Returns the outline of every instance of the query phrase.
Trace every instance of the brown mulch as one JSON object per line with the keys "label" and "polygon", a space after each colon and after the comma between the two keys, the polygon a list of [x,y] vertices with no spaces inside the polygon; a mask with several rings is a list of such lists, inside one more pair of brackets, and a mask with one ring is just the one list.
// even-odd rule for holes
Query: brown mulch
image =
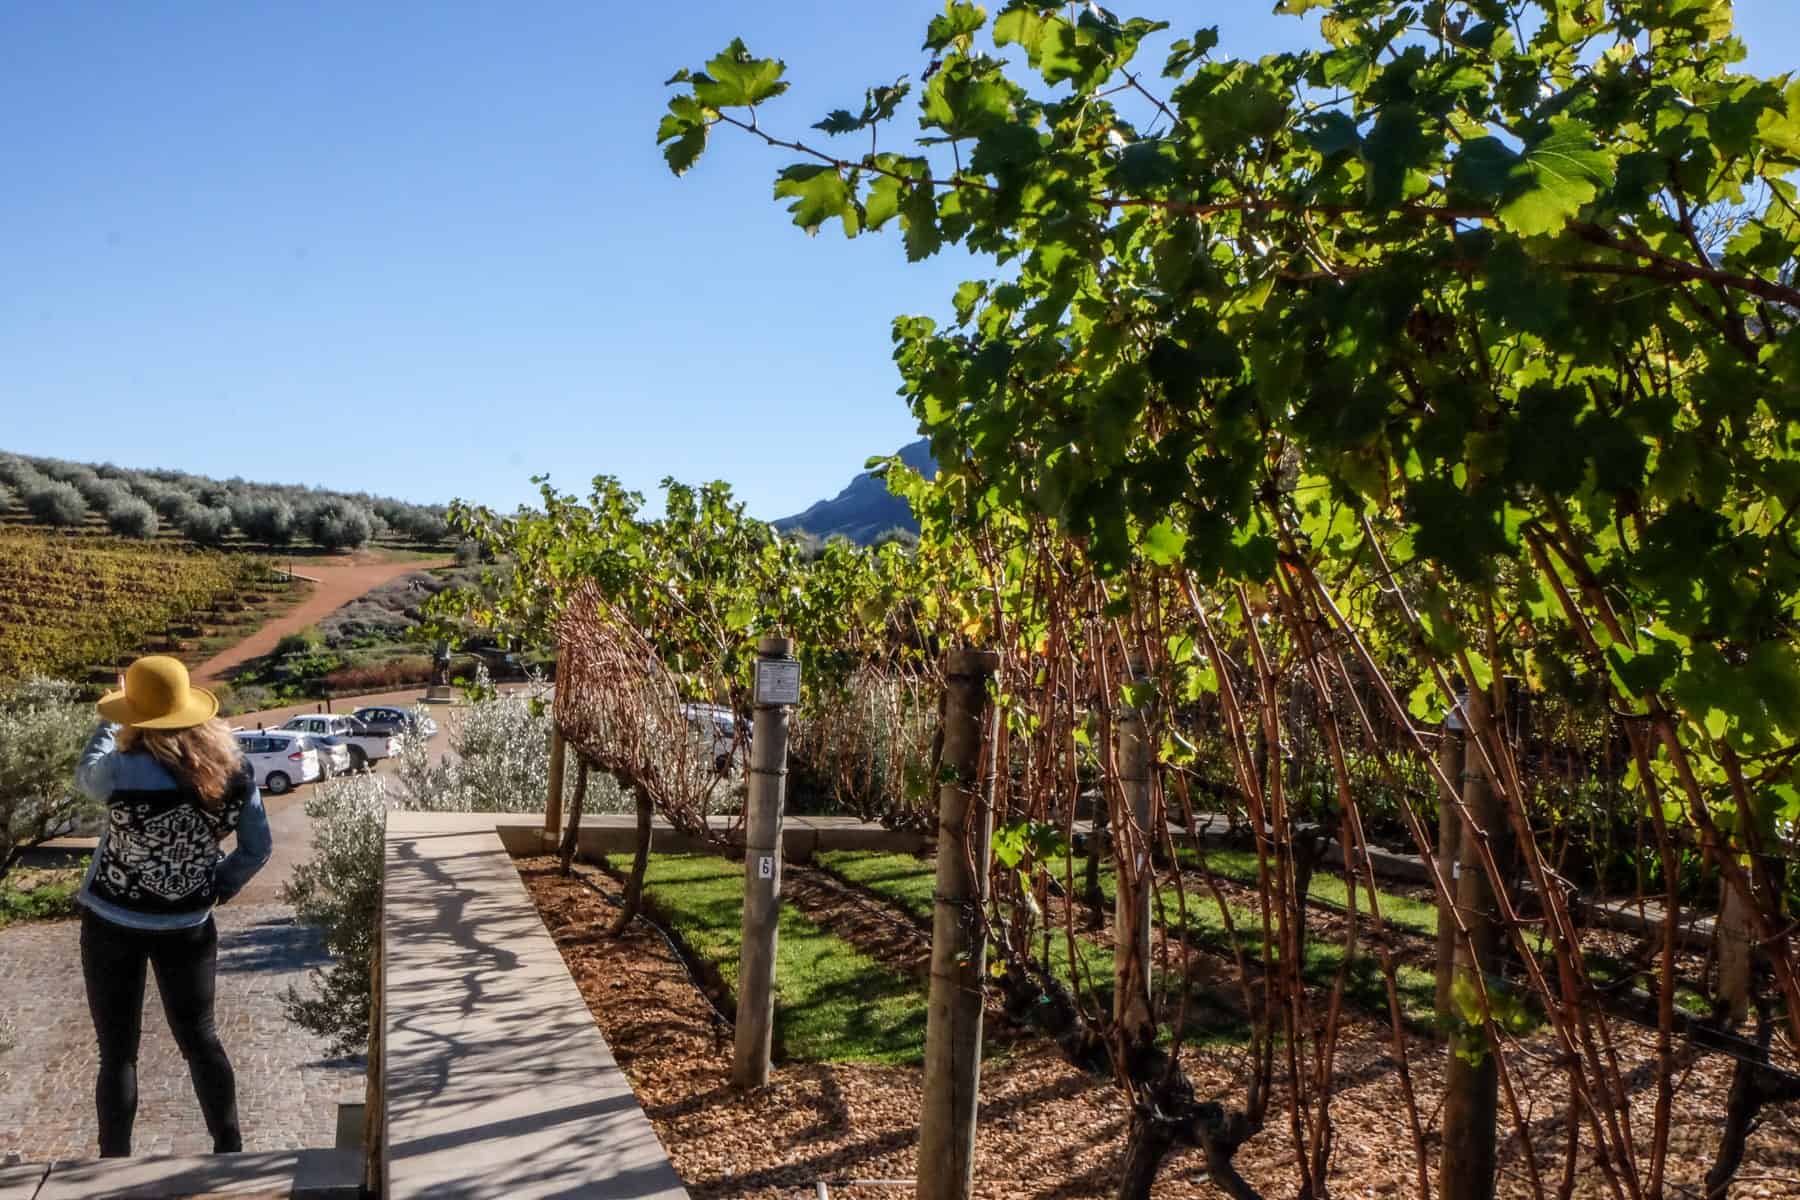
{"label": "brown mulch", "polygon": [[[695,1200],[717,1197],[810,1200],[822,1179],[839,1200],[904,1200],[912,1189],[857,1186],[852,1181],[909,1179],[914,1174],[921,1073],[919,1068],[778,1062],[770,1087],[745,1095],[730,1088],[731,1044],[663,937],[640,921],[617,941],[603,935],[619,885],[594,871],[562,879],[550,857],[519,859],[522,875],[592,1012]],[[994,1200],[1058,1200],[1110,1197],[1125,1146],[1127,1108],[1118,1088],[1080,1073],[1037,1039],[994,1043],[982,1075],[982,1109],[977,1138],[977,1195]],[[1334,1196],[1414,1196],[1419,1190],[1406,1109],[1387,1029],[1371,1021],[1351,1019],[1340,1034],[1331,1186]],[[1669,1173],[1672,1196],[1697,1187],[1714,1151],[1731,1063],[1709,1055],[1679,1080]],[[1508,1058],[1550,1191],[1559,1178],[1565,1073],[1545,1046],[1529,1045]],[[1800,1197],[1800,1104],[1766,1111],[1732,1197]],[[1237,1166],[1266,1197],[1293,1195],[1298,1177],[1283,1095],[1276,1096],[1266,1128],[1238,1153]],[[1184,1063],[1200,1097],[1241,1104],[1244,1054],[1229,1049],[1185,1054]],[[1647,1144],[1654,1096],[1651,1038],[1626,1029],[1616,1038],[1623,1065],[1639,1085],[1631,1103],[1634,1135]],[[1444,1051],[1425,1039],[1407,1045],[1412,1082],[1433,1154]],[[1166,1160],[1154,1193],[1160,1198],[1216,1197],[1195,1151],[1179,1151]],[[841,919],[860,923],[859,947],[879,931],[884,961],[899,971],[917,961],[920,946],[877,916],[847,904]],[[1503,1101],[1501,1195],[1528,1195],[1531,1189]],[[794,875],[788,893],[816,919],[833,916],[827,891]],[[1573,1193],[1579,1197],[1611,1195],[1598,1168],[1586,1164]]]}

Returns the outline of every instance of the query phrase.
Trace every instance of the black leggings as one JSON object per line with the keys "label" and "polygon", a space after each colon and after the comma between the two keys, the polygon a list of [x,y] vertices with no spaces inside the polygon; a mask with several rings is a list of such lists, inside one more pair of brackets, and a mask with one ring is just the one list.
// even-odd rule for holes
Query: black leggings
{"label": "black leggings", "polygon": [[88,1001],[98,1041],[99,1063],[96,1091],[100,1154],[104,1157],[129,1156],[138,1096],[136,1068],[143,1014],[146,962],[154,967],[163,1006],[174,1039],[187,1062],[195,1090],[217,1153],[241,1151],[234,1074],[216,1032],[214,1006],[218,932],[210,916],[202,925],[166,931],[143,931],[118,925],[83,910],[81,952]]}

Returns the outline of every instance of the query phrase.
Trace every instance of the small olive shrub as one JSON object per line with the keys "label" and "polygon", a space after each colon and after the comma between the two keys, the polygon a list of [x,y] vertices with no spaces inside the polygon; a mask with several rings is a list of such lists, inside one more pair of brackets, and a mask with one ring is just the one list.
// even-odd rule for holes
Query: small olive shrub
{"label": "small olive shrub", "polygon": [[77,702],[73,684],[40,679],[21,682],[9,693],[0,695],[0,877],[4,877],[23,851],[47,839],[98,820],[99,807],[74,790],[70,782],[84,742],[96,723],[91,707]]}

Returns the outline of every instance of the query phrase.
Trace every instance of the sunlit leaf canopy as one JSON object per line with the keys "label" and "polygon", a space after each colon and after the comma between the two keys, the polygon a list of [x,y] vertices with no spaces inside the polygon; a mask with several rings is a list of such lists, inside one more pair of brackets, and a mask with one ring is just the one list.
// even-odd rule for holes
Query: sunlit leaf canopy
{"label": "sunlit leaf canopy", "polygon": [[[1460,644],[1451,598],[1485,595],[1540,643],[1563,621],[1554,586],[1606,605],[1578,669],[1616,671],[1627,694],[1671,691],[1704,727],[1750,753],[1788,743],[1797,727],[1792,661],[1795,350],[1792,320],[1800,84],[1741,75],[1726,2],[1523,5],[1288,1],[1281,9],[1320,21],[1322,48],[1247,60],[1219,56],[1210,29],[1167,43],[1161,26],[1089,6],[952,4],[930,25],[909,106],[889,83],[819,127],[872,138],[867,151],[775,135],[762,99],[722,104],[704,83],[675,95],[664,141],[736,124],[795,153],[775,188],[809,232],[834,222],[853,235],[897,223],[911,258],[957,242],[991,257],[1002,274],[960,288],[949,325],[914,316],[895,322],[896,354],[909,399],[946,472],[943,518],[976,525],[1001,510],[1046,514],[1085,544],[1102,570],[1178,562],[1213,581],[1265,580],[1280,557],[1371,568],[1364,537],[1375,532],[1451,651]],[[706,71],[778,82],[783,68],[733,43]],[[1160,80],[1136,58],[1152,36],[1169,44]]]}
{"label": "sunlit leaf canopy", "polygon": [[[1743,75],[1724,0],[1397,3],[1393,0],[1287,0],[1282,9],[1319,24],[1319,48],[1249,59],[1220,55],[1213,30],[1186,33],[1091,6],[1014,2],[994,11],[952,0],[928,23],[919,55],[855,96],[801,102],[781,63],[734,41],[701,67],[679,71],[657,141],[679,175],[723,132],[762,140],[775,156],[773,198],[805,233],[894,231],[910,261],[959,245],[993,269],[955,289],[946,320],[900,315],[892,328],[901,389],[940,467],[930,482],[891,460],[880,467],[920,520],[916,551],[831,546],[815,558],[746,521],[723,489],[670,489],[669,518],[649,522],[604,478],[586,504],[546,491],[544,514],[455,516],[517,569],[493,594],[528,625],[591,577],[699,687],[743,692],[751,634],[780,629],[810,656],[802,727],[871,665],[919,680],[955,645],[1000,649],[990,774],[1001,864],[990,903],[1008,980],[1029,976],[1058,854],[1068,870],[1078,796],[1106,804],[1120,889],[1151,886],[1130,839],[1163,839],[1208,769],[1257,839],[1263,1009],[1243,1109],[1195,1108],[1148,1026],[1161,1022],[1179,1047],[1181,997],[1160,996],[1133,1026],[1106,1004],[1084,1007],[1139,1115],[1180,1110],[1215,1182],[1235,1188],[1231,1154],[1262,1126],[1278,1038],[1304,1195],[1324,1178],[1304,1129],[1328,1129],[1337,1008],[1312,1013],[1300,964],[1307,894],[1296,867],[1302,819],[1337,827],[1348,881],[1374,777],[1389,785],[1396,828],[1429,863],[1438,812],[1480,831],[1458,866],[1490,881],[1518,977],[1459,976],[1457,1060],[1491,1060],[1541,1017],[1580,1105],[1618,1111],[1628,1088],[1595,1051],[1596,1008],[1541,765],[1510,704],[1520,693],[1551,702],[1621,745],[1567,755],[1624,775],[1600,821],[1654,844],[1673,938],[1684,854],[1741,901],[1800,1041],[1800,980],[1791,946],[1793,888],[1776,870],[1800,809],[1800,660],[1796,656],[1796,245],[1800,86]],[[1156,750],[1143,782],[1161,806],[1148,821],[1125,808],[1121,727]],[[1667,1136],[1641,1151],[1594,1124],[1595,1145],[1658,1185]],[[1454,705],[1468,745],[1459,771],[1425,743]],[[1663,974],[1658,1087],[1672,1081],[1673,971]],[[1332,777],[1310,790],[1288,780],[1300,739]],[[1502,828],[1518,842],[1516,873],[1496,857]],[[1495,796],[1499,813],[1476,819],[1467,796]],[[1423,1186],[1423,1124],[1406,1092]],[[1442,913],[1460,928],[1467,905],[1444,891]],[[1423,790],[1394,780],[1399,759],[1420,772]],[[1406,1061],[1398,1000],[1390,1002],[1396,1055]],[[1376,764],[1352,781],[1347,752]],[[1295,1063],[1317,1054],[1316,1084]]]}
{"label": "sunlit leaf canopy", "polygon": [[[1096,7],[1013,2],[994,13],[953,0],[927,34],[915,108],[918,133],[869,109],[867,151],[770,133],[773,109],[703,106],[686,129],[731,126],[838,178],[840,225],[852,236],[897,222],[909,259],[958,243],[995,263],[995,275],[958,288],[951,322],[900,316],[893,332],[904,392],[943,469],[934,486],[911,489],[929,543],[1051,522],[1104,579],[1172,569],[1218,598],[1290,577],[1312,588],[1369,668],[1394,671],[1416,720],[1441,718],[1463,686],[1502,696],[1502,680],[1606,708],[1644,732],[1632,785],[1706,844],[1760,845],[1793,833],[1800,671],[1795,654],[1798,336],[1795,331],[1800,82],[1744,75],[1727,0],[1535,1],[1287,0],[1279,9],[1319,23],[1319,48],[1252,59],[1221,55],[1212,29],[1185,35]],[[1150,41],[1165,47],[1160,79],[1137,60]],[[795,217],[810,232],[834,215],[815,203]]]}

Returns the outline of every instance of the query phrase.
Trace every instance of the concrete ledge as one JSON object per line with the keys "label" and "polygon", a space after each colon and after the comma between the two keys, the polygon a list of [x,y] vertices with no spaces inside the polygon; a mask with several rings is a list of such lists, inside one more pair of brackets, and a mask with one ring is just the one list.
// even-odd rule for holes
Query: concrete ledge
{"label": "concrete ledge", "polygon": [[[892,830],[851,817],[785,816],[782,835],[784,857],[790,861],[807,862],[817,853],[837,850],[919,854],[927,848],[929,838],[922,832]],[[636,815],[620,814],[594,814],[583,817],[578,839],[578,854],[590,860],[600,855],[630,853],[636,846]],[[559,844],[558,839],[544,831],[542,814],[497,814],[489,819],[509,854],[524,855],[552,852]],[[655,819],[653,845],[658,852],[681,853],[717,851],[718,844],[677,831],[663,819]],[[742,847],[742,827],[734,829],[732,817],[713,817],[709,823],[726,845]]]}
{"label": "concrete ledge", "polygon": [[33,1200],[42,1182],[50,1168],[50,1164],[37,1163],[0,1166],[0,1200]]}
{"label": "concrete ledge", "polygon": [[536,911],[504,843],[541,832],[541,815],[394,812],[387,823],[383,923],[382,1037],[385,1197],[453,1200],[597,1197],[612,1200],[686,1200],[687,1194]]}
{"label": "concrete ledge", "polygon": [[151,1157],[57,1162],[51,1165],[34,1200],[145,1200],[202,1196],[289,1197],[293,1200],[355,1200],[360,1194],[362,1164],[359,1155],[335,1150],[321,1149],[222,1155]]}

